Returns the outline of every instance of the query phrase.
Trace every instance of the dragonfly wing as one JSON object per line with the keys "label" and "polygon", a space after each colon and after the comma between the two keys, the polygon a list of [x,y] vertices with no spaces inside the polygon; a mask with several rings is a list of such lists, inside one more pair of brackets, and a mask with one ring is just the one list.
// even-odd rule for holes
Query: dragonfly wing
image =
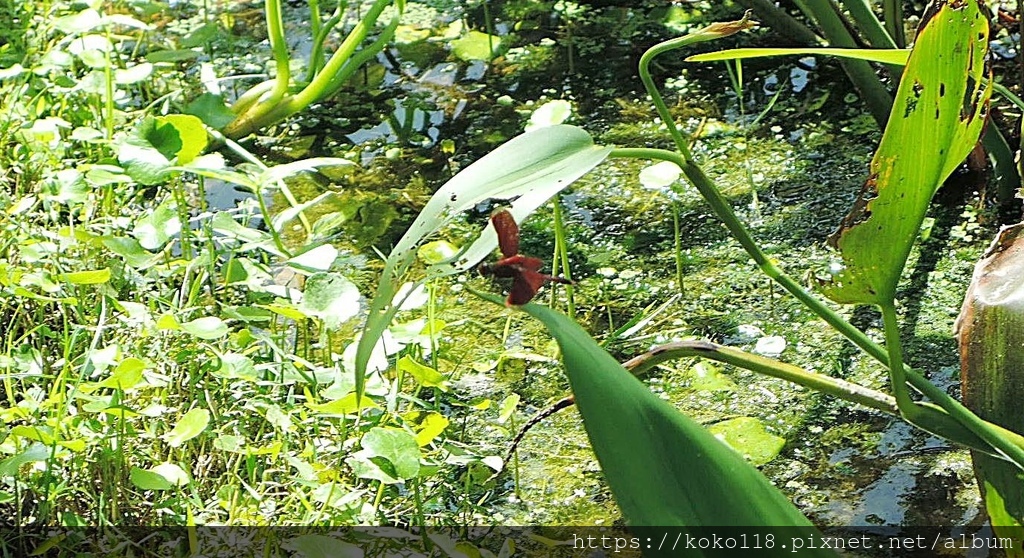
{"label": "dragonfly wing", "polygon": [[[508,306],[516,306],[528,303],[536,294],[543,282],[543,278],[538,273],[526,271],[515,276],[509,295],[506,302]],[[541,277],[539,281],[535,281],[537,277]]]}
{"label": "dragonfly wing", "polygon": [[509,258],[518,254],[519,250],[519,231],[518,226],[510,213],[503,209],[495,212],[491,216],[491,220],[497,234],[500,250],[504,258]]}

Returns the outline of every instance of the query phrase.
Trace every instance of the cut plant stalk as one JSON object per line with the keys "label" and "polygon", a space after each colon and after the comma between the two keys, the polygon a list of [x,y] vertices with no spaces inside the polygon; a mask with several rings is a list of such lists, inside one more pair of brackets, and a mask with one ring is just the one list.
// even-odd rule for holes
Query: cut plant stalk
{"label": "cut plant stalk", "polygon": [[[965,405],[981,417],[1013,430],[1024,431],[1024,416],[1020,411],[1020,395],[1024,388],[1024,288],[1018,279],[1024,272],[1024,223],[1003,229],[976,268],[956,326],[961,358],[961,388]],[[1017,538],[1016,548],[1021,548],[1019,531],[1000,532],[1003,525],[1024,524],[1024,487],[1019,469],[1003,460],[976,452],[971,452],[979,488],[997,534]]]}

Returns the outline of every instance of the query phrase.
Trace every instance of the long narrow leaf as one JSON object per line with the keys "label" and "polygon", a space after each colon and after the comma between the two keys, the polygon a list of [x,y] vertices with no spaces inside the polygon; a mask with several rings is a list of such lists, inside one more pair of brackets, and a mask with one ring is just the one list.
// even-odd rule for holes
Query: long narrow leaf
{"label": "long narrow leaf", "polygon": [[844,268],[826,288],[826,294],[836,302],[886,304],[894,299],[896,286],[933,194],[974,147],[984,125],[986,108],[991,89],[984,86],[988,25],[975,0],[939,3],[940,7],[921,29],[901,81],[892,113],[879,148],[872,161],[870,175],[856,204],[831,242],[841,251]]}
{"label": "long narrow leaf", "polygon": [[[517,136],[463,170],[441,187],[432,197],[388,257],[357,349],[355,379],[356,391],[361,394],[367,365],[373,349],[398,310],[401,301],[393,300],[406,272],[414,260],[416,247],[465,211],[488,199],[512,199],[510,211],[519,222],[540,205],[603,161],[612,150],[607,147],[595,146],[589,134],[580,128],[565,125],[542,128]],[[460,256],[457,263],[434,267],[431,273],[435,276],[471,268],[497,246],[496,236],[489,224],[488,231]]]}
{"label": "long narrow leaf", "polygon": [[[708,526],[796,526],[813,530],[811,523],[754,467],[699,425],[650,392],[639,380],[626,370],[577,324],[563,314],[531,302],[522,308],[542,322],[556,339],[562,352],[565,368],[591,443],[618,504],[631,525],[679,526],[696,530]],[[495,295],[479,294],[484,298],[501,305],[503,301]],[[778,548],[779,556],[792,550]],[[822,556],[835,556],[829,552],[821,551]]]}
{"label": "long narrow leaf", "polygon": [[732,60],[738,60],[752,58],[782,56],[798,56],[818,55],[861,60],[886,64],[905,65],[911,51],[902,49],[864,49],[842,48],[807,48],[741,48],[718,51],[690,56],[684,60],[690,62],[702,62]]}

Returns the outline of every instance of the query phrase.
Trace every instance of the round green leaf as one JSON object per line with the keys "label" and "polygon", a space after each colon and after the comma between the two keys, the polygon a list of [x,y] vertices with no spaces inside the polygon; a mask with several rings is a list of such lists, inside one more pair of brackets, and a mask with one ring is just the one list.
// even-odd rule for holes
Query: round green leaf
{"label": "round green leaf", "polygon": [[162,475],[154,471],[146,470],[137,467],[133,467],[130,471],[129,478],[132,484],[136,487],[143,490],[170,490],[173,486],[170,481]]}
{"label": "round green leaf", "polygon": [[156,117],[157,126],[170,125],[176,130],[178,137],[178,148],[175,153],[179,165],[187,164],[203,152],[208,144],[208,136],[201,120],[196,116],[184,114],[173,114],[165,116]]}
{"label": "round green leaf", "polygon": [[320,318],[328,329],[335,329],[350,318],[356,315],[359,309],[359,292],[355,284],[343,276],[333,273],[320,272],[312,275],[306,280],[303,299],[299,309],[307,315]]}
{"label": "round green leaf", "polygon": [[219,318],[210,316],[197,319],[181,324],[181,329],[201,339],[210,340],[221,338],[229,333],[229,327]]}
{"label": "round green leaf", "polygon": [[708,429],[715,436],[726,443],[756,466],[764,465],[773,459],[781,451],[785,444],[785,440],[766,431],[762,422],[754,417],[738,417],[711,425]]}
{"label": "round green leaf", "polygon": [[210,414],[207,409],[196,408],[191,410],[183,416],[172,430],[163,437],[167,443],[173,447],[179,447],[186,441],[196,437],[204,431],[209,424]]}
{"label": "round green leaf", "polygon": [[477,31],[471,31],[464,36],[451,42],[451,47],[454,54],[459,58],[466,61],[481,60],[489,60],[500,51],[501,45],[501,37]]}
{"label": "round green leaf", "polygon": [[370,456],[381,457],[387,460],[394,466],[395,472],[401,479],[410,479],[416,477],[419,471],[420,451],[416,438],[403,430],[376,427],[367,432],[360,443]]}
{"label": "round green leaf", "polygon": [[168,481],[172,486],[182,486],[189,482],[188,474],[178,465],[171,463],[163,463],[150,469],[154,473],[158,474]]}
{"label": "round green leaf", "polygon": [[457,255],[458,250],[455,246],[448,242],[443,240],[438,240],[423,244],[418,250],[417,254],[420,260],[429,265],[439,264],[452,259]]}

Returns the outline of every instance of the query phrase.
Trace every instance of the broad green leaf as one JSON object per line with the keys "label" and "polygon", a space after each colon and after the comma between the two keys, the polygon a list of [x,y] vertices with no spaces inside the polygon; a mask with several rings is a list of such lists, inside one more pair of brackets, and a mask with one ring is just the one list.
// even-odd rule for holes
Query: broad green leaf
{"label": "broad green leaf", "polygon": [[157,127],[171,125],[177,133],[179,147],[174,151],[173,155],[178,165],[184,165],[189,163],[204,151],[208,143],[208,136],[201,120],[196,116],[184,114],[172,114],[170,115],[156,117]]}
{"label": "broad green leaf", "polygon": [[147,250],[154,251],[161,249],[172,237],[180,232],[181,224],[173,203],[170,199],[159,205],[156,209],[143,216],[136,221],[132,234],[138,241],[140,246]]}
{"label": "broad green leaf", "polygon": [[400,479],[410,479],[418,476],[420,464],[420,449],[415,437],[404,430],[389,428],[374,427],[364,435],[361,441],[361,445],[370,457],[380,457],[389,461],[394,467],[394,471]]}
{"label": "broad green leaf", "polygon": [[236,435],[223,434],[216,437],[213,442],[213,446],[220,450],[235,453],[244,453],[246,439]]}
{"label": "broad green leaf", "polygon": [[212,128],[219,130],[234,120],[236,116],[225,103],[222,96],[208,92],[202,94],[190,103],[186,108],[184,112],[198,117],[206,124]]}
{"label": "broad green leaf", "polygon": [[910,50],[898,49],[857,49],[835,48],[739,48],[700,54],[691,56],[684,60],[688,62],[703,62],[746,59],[751,58],[781,56],[806,56],[811,55],[834,56],[842,58],[855,59],[894,65],[905,65],[910,54]]}
{"label": "broad green leaf", "polygon": [[933,194],[974,147],[984,126],[986,109],[991,89],[982,85],[986,82],[985,60],[988,44],[988,22],[980,11],[977,0],[940,4],[937,12],[921,28],[904,72],[891,114],[879,147],[871,163],[870,174],[859,198],[830,243],[841,251],[842,265],[823,289],[827,296],[840,303],[891,304],[904,266]]}
{"label": "broad green leaf", "polygon": [[265,417],[268,422],[285,433],[295,432],[295,428],[294,424],[289,413],[281,409],[280,406],[273,404],[265,404]]}
{"label": "broad green leaf", "polygon": [[57,18],[53,23],[55,28],[60,31],[67,34],[76,34],[90,31],[102,24],[103,20],[98,11],[92,8],[88,8],[77,13]]}
{"label": "broad green leaf", "polygon": [[122,257],[129,266],[142,270],[152,266],[163,260],[161,254],[154,254],[145,249],[138,240],[133,238],[106,236],[101,239],[102,245],[115,254]]}
{"label": "broad green leaf", "polygon": [[365,552],[358,546],[332,537],[321,535],[303,535],[289,539],[282,545],[285,549],[295,552],[303,558],[363,558]]}
{"label": "broad green leaf", "polygon": [[72,440],[57,440],[57,443],[61,446],[68,449],[73,452],[78,453],[83,452],[86,448],[86,441],[81,438],[77,438]]}
{"label": "broad green leaf", "polygon": [[51,451],[46,445],[39,443],[34,443],[22,452],[6,459],[0,462],[0,477],[13,476],[17,476],[20,469],[23,465],[34,462],[43,461],[50,457]]}
{"label": "broad green leaf", "polygon": [[271,220],[271,226],[278,231],[282,231],[287,223],[307,210],[322,203],[327,199],[335,196],[334,191],[327,191],[305,202],[294,205],[285,209],[274,216]]}
{"label": "broad green leaf", "polygon": [[323,414],[343,416],[353,414],[363,409],[376,409],[380,408],[367,397],[362,397],[357,404],[357,398],[355,393],[351,393],[339,399],[322,404],[310,403],[305,405],[312,410]]}
{"label": "broad green leaf", "polygon": [[501,49],[502,37],[473,30],[468,32],[465,36],[454,40],[450,43],[453,53],[459,58],[466,61],[482,60],[485,61],[489,60],[499,53]]}
{"label": "broad green leaf", "polygon": [[18,425],[10,429],[10,434],[29,440],[35,441],[50,446],[54,443],[54,440],[51,429],[47,427],[42,427],[22,425]]}
{"label": "broad green leaf", "polygon": [[397,484],[403,482],[394,471],[394,466],[388,461],[382,458],[372,459],[367,450],[361,450],[354,453],[344,461],[351,468],[354,475],[359,478],[375,480],[385,484]]}
{"label": "broad green leaf", "polygon": [[403,420],[408,424],[413,425],[416,432],[416,441],[419,446],[425,446],[434,440],[446,429],[449,424],[449,420],[443,415],[436,412],[414,411],[403,415]]}
{"label": "broad green leaf", "polygon": [[254,362],[248,357],[241,354],[230,352],[219,356],[220,360],[221,366],[212,373],[216,376],[228,379],[242,379],[255,382],[259,380],[259,375],[256,370]]}
{"label": "broad green leaf", "polygon": [[690,385],[691,388],[698,391],[732,391],[737,389],[737,385],[727,376],[721,373],[718,368],[707,362],[698,362],[691,368],[692,378]]}
{"label": "broad green leaf", "polygon": [[[441,187],[432,197],[387,258],[358,347],[355,364],[357,393],[362,393],[366,370],[373,349],[399,309],[393,302],[396,291],[414,260],[418,246],[465,211],[488,199],[516,199],[510,203],[510,212],[518,223],[547,200],[598,165],[608,156],[612,148],[596,146],[587,132],[574,126],[559,125],[542,128],[517,136],[463,170]],[[492,225],[488,224],[483,233],[453,265],[438,265],[431,269],[434,276],[456,273],[469,269],[485,258],[497,245],[497,237]]]}
{"label": "broad green leaf", "polygon": [[139,414],[122,406],[116,406],[114,407],[108,407],[99,411],[104,414],[123,420],[123,419],[137,416]]}
{"label": "broad green leaf", "polygon": [[208,340],[218,339],[228,334],[230,330],[227,325],[219,318],[212,316],[195,319],[179,325],[181,329],[190,334],[201,339]]}
{"label": "broad green leaf", "polygon": [[[74,141],[80,141],[88,143],[105,143],[105,137],[103,132],[95,128],[85,126],[81,126],[75,128],[68,138]],[[99,168],[105,170],[110,174],[117,174],[124,170],[119,167],[112,165],[91,165],[92,169]],[[90,179],[90,183],[96,185],[100,185],[108,183],[103,179]],[[129,178],[126,182],[130,182]]]}
{"label": "broad green leaf", "polygon": [[181,146],[180,139],[171,125],[158,126],[155,118],[145,118],[136,129],[117,146],[118,161],[130,176],[138,182],[145,185],[159,184],[169,179],[171,163],[170,159]]}
{"label": "broad green leaf", "polygon": [[707,430],[731,447],[754,465],[759,466],[766,464],[781,452],[785,444],[785,439],[767,432],[762,422],[754,417],[737,417],[710,425]]}
{"label": "broad green leaf", "polygon": [[7,68],[0,69],[0,80],[9,79],[17,77],[21,75],[25,72],[25,68],[19,63],[15,63],[14,65]]}
{"label": "broad green leaf", "polygon": [[[561,350],[567,375],[592,446],[615,498],[630,524],[691,527],[732,525],[753,527],[786,525],[813,528],[810,522],[754,467],[698,424],[656,396],[639,380],[626,370],[575,322],[551,309],[531,303],[521,307],[545,325],[557,341]],[[767,555],[789,556],[791,550],[778,548],[766,549]],[[476,294],[501,306],[504,300],[490,294]],[[642,475],[636,467],[642,463]]]}
{"label": "broad green leaf", "polygon": [[142,63],[123,69],[119,68],[115,70],[115,82],[122,85],[127,85],[137,83],[148,79],[152,74],[154,70],[153,64],[149,63]]}
{"label": "broad green leaf", "polygon": [[107,378],[95,385],[96,388],[106,388],[124,390],[130,389],[142,382],[143,372],[147,366],[144,360],[134,357],[128,357],[117,365],[110,377]]}
{"label": "broad green leaf", "polygon": [[108,282],[111,276],[111,271],[108,267],[103,269],[65,273],[60,275],[61,280],[71,284],[80,285],[102,284]]}
{"label": "broad green leaf", "polygon": [[443,375],[435,369],[418,362],[408,355],[404,355],[397,363],[398,369],[409,374],[414,377],[417,383],[425,387],[435,387],[445,392],[449,391],[446,379]]}
{"label": "broad green leaf", "polygon": [[502,400],[499,406],[499,412],[498,423],[503,424],[511,418],[520,402],[521,398],[519,394],[513,393]]}
{"label": "broad green leaf", "polygon": [[332,330],[337,328],[343,323],[357,314],[360,306],[359,301],[360,294],[356,285],[343,276],[335,273],[318,272],[312,275],[306,280],[300,310],[307,315],[319,318],[327,329]]}
{"label": "broad green leaf", "polygon": [[103,16],[103,23],[109,25],[119,25],[135,29],[148,30],[153,29],[150,25],[145,23],[126,14],[112,14]]}
{"label": "broad green leaf", "polygon": [[259,307],[270,311],[295,321],[300,322],[308,317],[305,313],[301,311],[294,306],[287,303],[260,305]]}
{"label": "broad green leaf", "polygon": [[185,48],[191,48],[203,46],[219,37],[221,33],[221,27],[217,23],[209,22],[193,30],[185,37],[180,41],[179,45]]}
{"label": "broad green leaf", "polygon": [[44,193],[44,198],[65,204],[82,203],[88,199],[90,188],[83,176],[78,170],[72,169],[65,169],[55,173],[51,179],[47,181],[51,184],[52,191]]}
{"label": "broad green leaf", "polygon": [[526,125],[525,130],[528,131],[542,127],[561,124],[567,120],[572,116],[572,104],[568,101],[559,99],[550,101],[542,105],[534,110],[530,117],[530,122]]}
{"label": "broad green leaf", "polygon": [[117,145],[119,163],[124,167],[129,175],[141,184],[149,185],[162,183],[169,179],[174,171],[181,170],[173,165],[185,165],[194,160],[206,147],[208,143],[207,134],[201,120],[196,116],[180,114],[174,114],[165,116],[145,118],[128,137]]}
{"label": "broad green leaf", "polygon": [[333,263],[337,258],[339,252],[332,244],[322,244],[306,251],[289,259],[285,263],[290,266],[311,273],[320,271],[324,272],[328,271]]}
{"label": "broad green leaf", "polygon": [[224,212],[218,212],[214,216],[211,222],[214,231],[218,233],[255,246],[271,245],[272,238],[269,234],[261,231],[243,226],[234,219],[230,213]]}
{"label": "broad green leaf", "polygon": [[420,260],[428,264],[439,264],[452,259],[458,254],[457,248],[450,243],[444,240],[438,240],[426,243],[419,247],[417,254]]}
{"label": "broad green leaf", "polygon": [[664,161],[648,166],[641,170],[639,174],[639,180],[642,186],[646,188],[657,189],[667,188],[678,180],[682,172],[679,166],[672,162],[668,161]]}
{"label": "broad green leaf", "polygon": [[156,328],[159,330],[167,330],[176,331],[181,330],[181,324],[173,314],[167,313],[162,315],[155,321]]}
{"label": "broad green leaf", "polygon": [[183,486],[189,482],[188,474],[179,466],[173,463],[163,463],[150,469],[153,472],[161,476],[174,486]]}
{"label": "broad green leaf", "polygon": [[315,171],[321,167],[349,167],[356,164],[348,159],[329,157],[314,157],[268,168],[260,175],[259,179],[260,183],[266,186],[274,185],[278,181],[301,172],[306,172]]}
{"label": "broad green leaf", "polygon": [[146,61],[153,63],[162,63],[167,62],[172,63],[195,59],[200,57],[202,53],[198,51],[186,49],[178,49],[174,50],[158,50],[147,53],[144,57]]}
{"label": "broad green leaf", "polygon": [[203,432],[209,424],[210,414],[208,410],[200,408],[194,408],[184,415],[178,422],[172,430],[163,436],[166,442],[173,447],[179,447],[185,442],[197,436]]}
{"label": "broad green leaf", "polygon": [[142,469],[138,467],[132,467],[129,474],[129,478],[132,484],[136,487],[143,490],[170,490],[173,486],[170,481],[162,475],[156,472]]}

